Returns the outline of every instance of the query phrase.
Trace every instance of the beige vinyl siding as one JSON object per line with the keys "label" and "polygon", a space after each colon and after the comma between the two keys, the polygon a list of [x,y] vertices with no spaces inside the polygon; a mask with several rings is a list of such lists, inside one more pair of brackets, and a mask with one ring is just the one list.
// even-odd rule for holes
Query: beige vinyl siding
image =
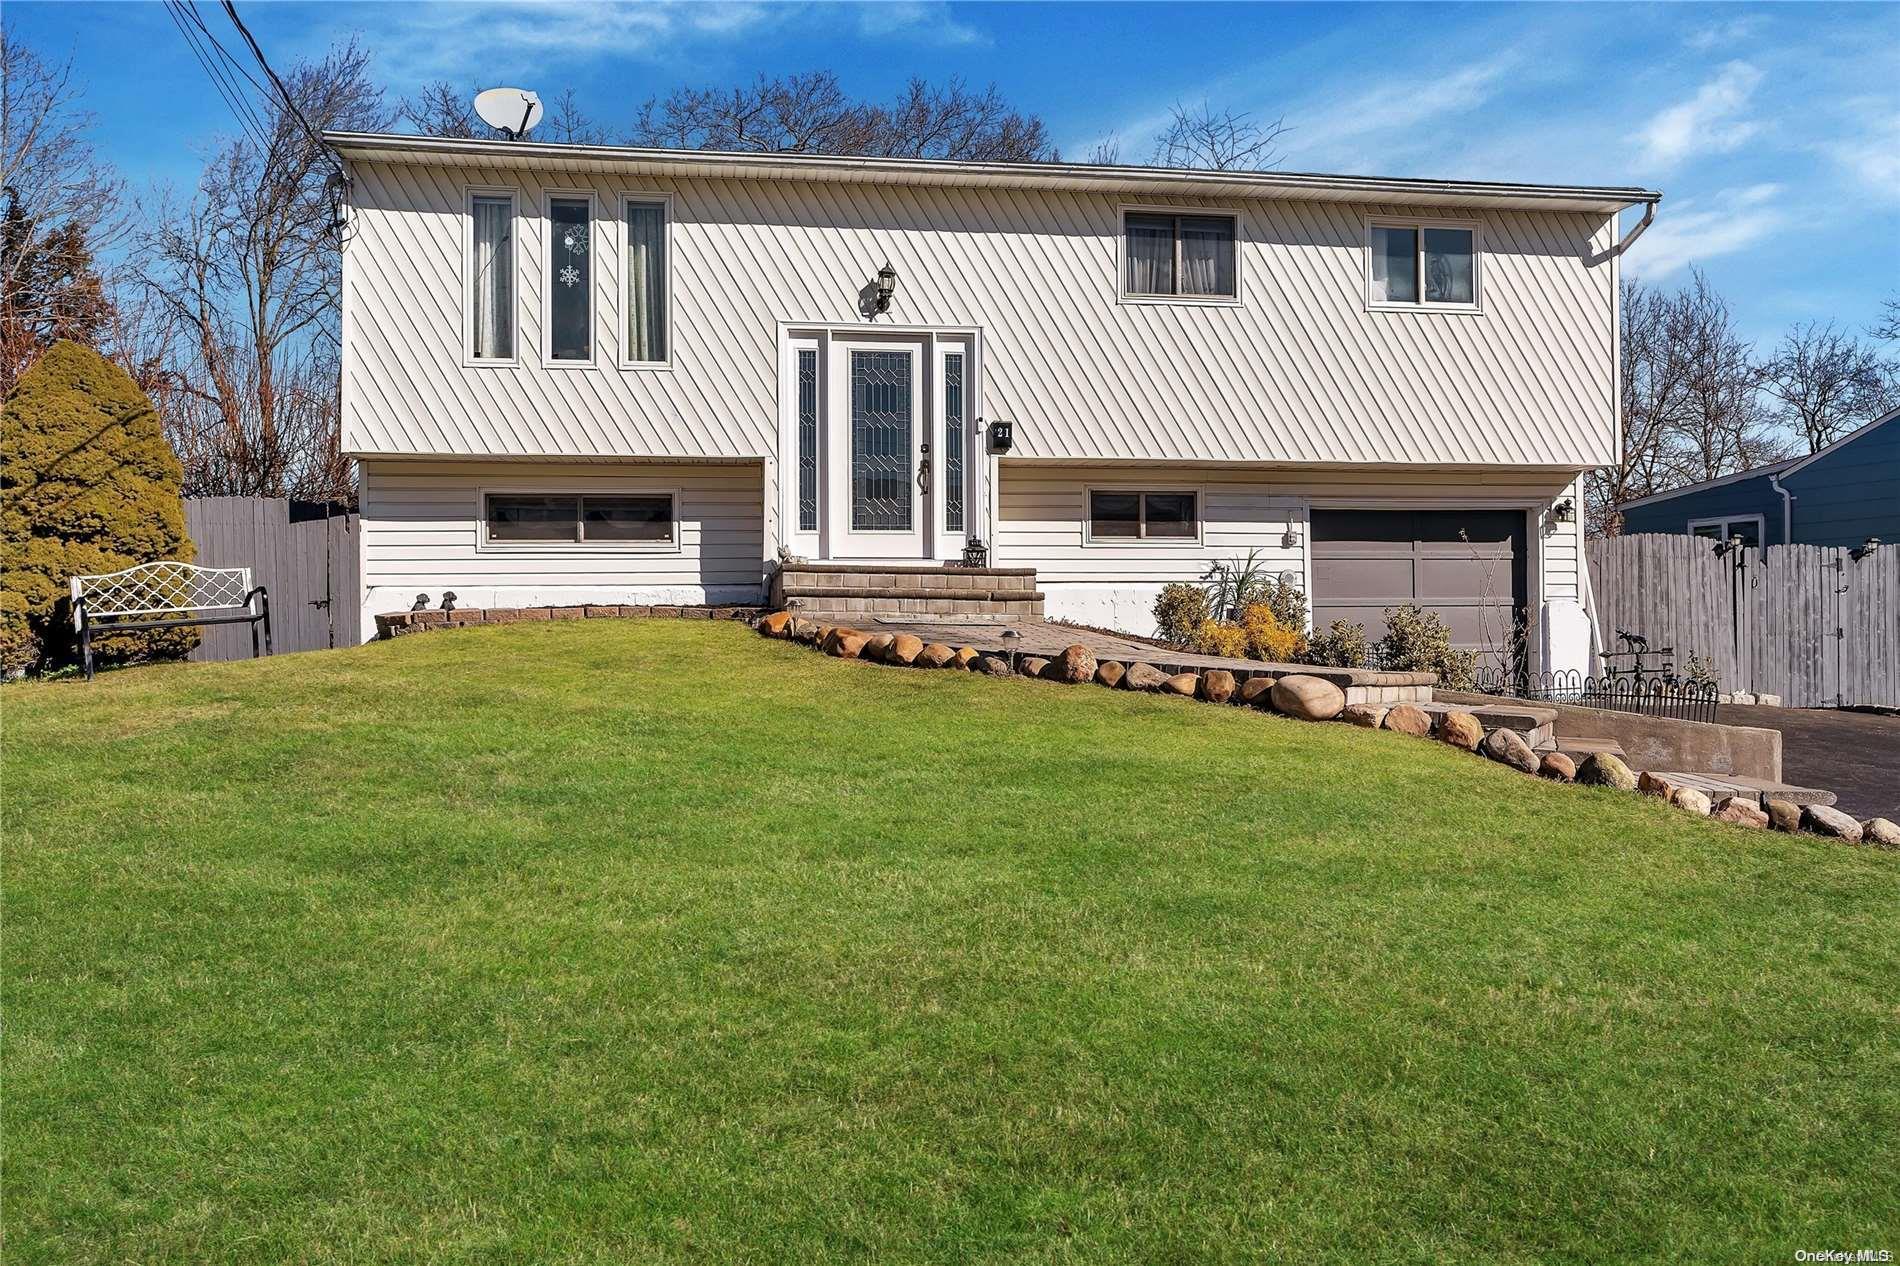
{"label": "beige vinyl siding", "polygon": [[[1004,462],[999,475],[994,557],[999,566],[1035,566],[1049,616],[1147,633],[1152,631],[1151,605],[1162,584],[1198,580],[1216,560],[1244,560],[1251,549],[1270,572],[1292,571],[1310,594],[1308,512],[1313,504],[1442,508],[1523,506],[1531,517],[1527,525],[1533,603],[1577,602],[1577,526],[1553,523],[1546,508],[1576,490],[1569,472],[1533,471],[1373,470],[1175,465],[1133,466]],[[1090,542],[1087,538],[1087,491],[1096,487],[1195,489],[1202,494],[1202,540],[1188,543]],[[1291,549],[1282,543],[1289,529],[1297,540]]]}
{"label": "beige vinyl siding", "polygon": [[[365,636],[372,632],[375,613],[408,609],[419,591],[437,606],[445,589],[454,591],[463,606],[571,604],[593,602],[693,603],[757,601],[763,590],[762,468],[758,463],[368,461],[362,466],[361,538]],[[676,548],[552,545],[484,545],[482,539],[482,492],[670,492],[676,495]]]}
{"label": "beige vinyl siding", "polygon": [[[344,341],[346,448],[368,454],[770,457],[777,447],[777,340],[780,323],[860,324],[859,291],[887,259],[899,274],[886,325],[980,327],[985,340],[980,414],[1014,421],[1018,457],[1588,467],[1614,457],[1614,293],[1610,217],[1578,211],[1483,211],[1483,314],[1367,311],[1364,279],[1365,217],[1433,213],[1428,209],[1326,202],[1165,199],[1147,205],[1220,208],[1239,215],[1241,300],[1235,307],[1120,301],[1117,267],[1122,198],[1108,194],[755,180],[621,179],[582,170],[538,173],[397,163],[355,162]],[[518,190],[517,366],[463,366],[463,220],[469,186]],[[546,188],[593,189],[602,214],[596,239],[596,368],[551,370],[541,364]],[[622,369],[621,193],[672,195],[672,369]]]}

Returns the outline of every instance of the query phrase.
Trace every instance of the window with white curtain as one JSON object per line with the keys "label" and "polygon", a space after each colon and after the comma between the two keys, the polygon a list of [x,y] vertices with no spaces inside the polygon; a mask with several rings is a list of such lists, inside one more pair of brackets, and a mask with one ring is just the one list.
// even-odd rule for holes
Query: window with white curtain
{"label": "window with white curtain", "polygon": [[507,194],[476,194],[471,196],[471,257],[469,263],[469,356],[475,360],[513,361],[515,353],[514,281],[514,198]]}
{"label": "window with white curtain", "polygon": [[1373,306],[1477,310],[1479,291],[1479,236],[1476,224],[1425,221],[1403,222],[1381,220],[1368,223],[1368,299]]}
{"label": "window with white curtain", "polygon": [[1231,215],[1142,211],[1124,212],[1124,262],[1123,293],[1132,298],[1237,299],[1237,218]]}
{"label": "window with white curtain", "polygon": [[624,204],[627,239],[625,360],[631,364],[664,364],[668,359],[667,203],[663,200],[629,198]]}

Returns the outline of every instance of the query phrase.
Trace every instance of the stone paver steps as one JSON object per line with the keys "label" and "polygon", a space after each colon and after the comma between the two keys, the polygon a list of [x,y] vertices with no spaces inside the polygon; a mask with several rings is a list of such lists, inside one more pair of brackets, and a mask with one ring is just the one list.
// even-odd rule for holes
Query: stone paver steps
{"label": "stone paver steps", "polygon": [[1836,794],[1826,790],[1801,787],[1773,781],[1723,774],[1660,771],[1648,771],[1678,787],[1689,787],[1707,794],[1714,803],[1731,796],[1741,796],[1764,804],[1769,799],[1781,799],[1797,805],[1833,806],[1836,801]]}
{"label": "stone paver steps", "polygon": [[1533,749],[1548,748],[1552,743],[1557,711],[1530,704],[1473,705],[1435,702],[1417,704],[1423,710],[1436,716],[1453,711],[1467,712],[1476,717],[1487,730],[1506,728],[1517,731]]}

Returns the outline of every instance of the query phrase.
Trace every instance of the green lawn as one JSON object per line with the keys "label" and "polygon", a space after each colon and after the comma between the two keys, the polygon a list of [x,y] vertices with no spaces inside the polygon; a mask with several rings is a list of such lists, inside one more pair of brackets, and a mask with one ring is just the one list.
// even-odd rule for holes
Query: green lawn
{"label": "green lawn", "polygon": [[153,668],[4,690],[5,1261],[783,1261],[1792,1260],[1796,1248],[1900,1247],[1900,857],[1710,824],[1628,794],[1548,785],[1429,742],[1158,697],[841,662],[722,623],[594,623],[479,629],[259,662]]}

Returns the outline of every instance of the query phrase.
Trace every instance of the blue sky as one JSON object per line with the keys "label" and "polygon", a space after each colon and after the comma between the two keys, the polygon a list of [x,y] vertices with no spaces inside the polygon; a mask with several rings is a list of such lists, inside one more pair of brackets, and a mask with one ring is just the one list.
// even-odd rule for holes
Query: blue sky
{"label": "blue sky", "polygon": [[[1900,5],[1314,5],[649,3],[259,3],[238,6],[277,66],[355,31],[373,51],[379,77],[398,94],[428,80],[523,84],[549,95],[571,85],[595,118],[616,131],[647,97],[682,83],[726,84],[774,73],[829,67],[857,94],[888,96],[913,74],[996,84],[1012,103],[1043,115],[1065,153],[1082,158],[1099,137],[1119,135],[1125,159],[1145,160],[1150,136],[1176,101],[1202,101],[1287,121],[1284,169],[1650,186],[1666,192],[1660,218],[1633,253],[1632,270],[1671,285],[1699,262],[1732,302],[1748,337],[1771,341],[1794,320],[1831,319],[1861,330],[1900,288]],[[158,3],[54,4],[7,0],[6,21],[47,56],[72,56],[98,116],[97,143],[135,185],[190,186],[205,144],[236,125]],[[208,3],[202,14],[220,32],[224,18]]]}

